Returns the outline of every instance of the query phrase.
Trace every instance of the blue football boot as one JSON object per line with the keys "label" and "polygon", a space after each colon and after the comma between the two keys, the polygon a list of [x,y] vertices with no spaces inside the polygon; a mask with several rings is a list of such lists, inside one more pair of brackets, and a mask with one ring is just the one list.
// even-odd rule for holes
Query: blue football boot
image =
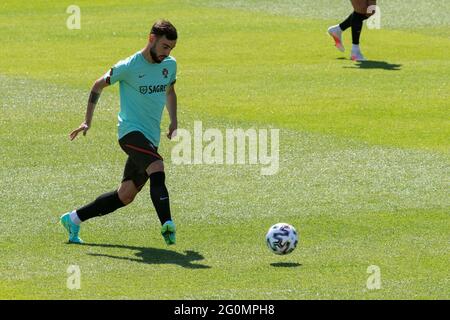
{"label": "blue football boot", "polygon": [[73,223],[70,217],[70,212],[68,212],[60,217],[60,222],[67,231],[68,231],[69,235],[69,243],[82,244],[83,240],[79,238],[79,234],[80,226]]}

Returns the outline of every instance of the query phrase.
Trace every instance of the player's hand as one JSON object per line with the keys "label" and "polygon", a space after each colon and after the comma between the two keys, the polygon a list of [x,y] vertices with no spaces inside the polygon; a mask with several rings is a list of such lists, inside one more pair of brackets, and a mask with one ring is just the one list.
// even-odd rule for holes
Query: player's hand
{"label": "player's hand", "polygon": [[78,128],[72,131],[69,135],[69,137],[71,141],[75,139],[78,134],[79,133],[83,131],[83,133],[84,137],[89,129],[89,126],[85,123],[87,122],[83,122]]}
{"label": "player's hand", "polygon": [[167,138],[170,139],[176,136],[177,125],[176,121],[175,123],[171,122],[168,129]]}

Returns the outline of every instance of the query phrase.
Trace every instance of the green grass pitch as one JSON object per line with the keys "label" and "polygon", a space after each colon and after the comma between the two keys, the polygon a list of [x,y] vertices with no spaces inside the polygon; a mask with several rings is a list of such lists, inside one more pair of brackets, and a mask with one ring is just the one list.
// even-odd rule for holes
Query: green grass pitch
{"label": "green grass pitch", "polygon": [[[380,1],[382,27],[378,30],[363,29],[362,49],[372,63],[361,65],[335,50],[326,29],[346,17],[351,9],[348,1],[287,0],[219,1],[76,1],[81,10],[81,30],[68,30],[66,9],[72,1],[6,1],[0,3],[0,204],[0,299],[449,299],[450,182],[450,111],[450,1]],[[166,160],[167,180],[173,215],[178,227],[177,245],[168,248],[159,233],[159,224],[148,194],[148,184],[132,205],[82,225],[81,236],[88,244],[82,246],[68,245],[65,232],[58,223],[59,216],[119,186],[125,158],[116,141],[116,121],[119,105],[117,85],[104,91],[96,110],[93,125],[87,136],[70,142],[67,134],[83,120],[91,83],[113,64],[144,47],[151,24],[158,18],[169,18],[179,30],[179,41],[173,53],[178,62],[179,127],[191,129],[195,120],[210,128],[280,128],[280,167],[277,175],[261,176],[258,165],[173,165],[169,159],[174,143],[162,137],[161,153]],[[298,248],[288,256],[271,255],[263,239],[270,225],[285,221],[295,226],[301,235]],[[371,290],[366,286],[371,264],[380,267],[381,289]],[[81,289],[69,290],[67,286],[70,265],[80,266]],[[344,33],[345,47],[350,48],[351,32]],[[165,111],[162,127],[165,131],[169,122]]]}

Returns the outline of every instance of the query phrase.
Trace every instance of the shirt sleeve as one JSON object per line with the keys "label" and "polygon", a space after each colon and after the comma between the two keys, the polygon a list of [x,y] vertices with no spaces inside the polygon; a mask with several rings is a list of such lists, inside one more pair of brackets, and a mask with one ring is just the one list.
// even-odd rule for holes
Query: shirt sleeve
{"label": "shirt sleeve", "polygon": [[172,75],[171,76],[170,81],[170,85],[176,84],[175,83],[177,79],[177,64],[175,63],[174,67],[174,71]]}
{"label": "shirt sleeve", "polygon": [[129,59],[125,59],[120,61],[113,66],[104,76],[105,81],[109,84],[112,85],[118,81],[122,81],[126,79],[128,71],[129,71],[130,63],[129,65],[130,60]]}

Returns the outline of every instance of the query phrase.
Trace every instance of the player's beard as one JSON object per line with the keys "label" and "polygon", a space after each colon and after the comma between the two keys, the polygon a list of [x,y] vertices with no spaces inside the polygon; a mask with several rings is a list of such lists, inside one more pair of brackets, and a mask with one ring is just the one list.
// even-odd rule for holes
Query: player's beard
{"label": "player's beard", "polygon": [[162,61],[158,56],[154,47],[154,46],[150,48],[150,54],[152,58],[152,59],[155,63],[160,64]]}

